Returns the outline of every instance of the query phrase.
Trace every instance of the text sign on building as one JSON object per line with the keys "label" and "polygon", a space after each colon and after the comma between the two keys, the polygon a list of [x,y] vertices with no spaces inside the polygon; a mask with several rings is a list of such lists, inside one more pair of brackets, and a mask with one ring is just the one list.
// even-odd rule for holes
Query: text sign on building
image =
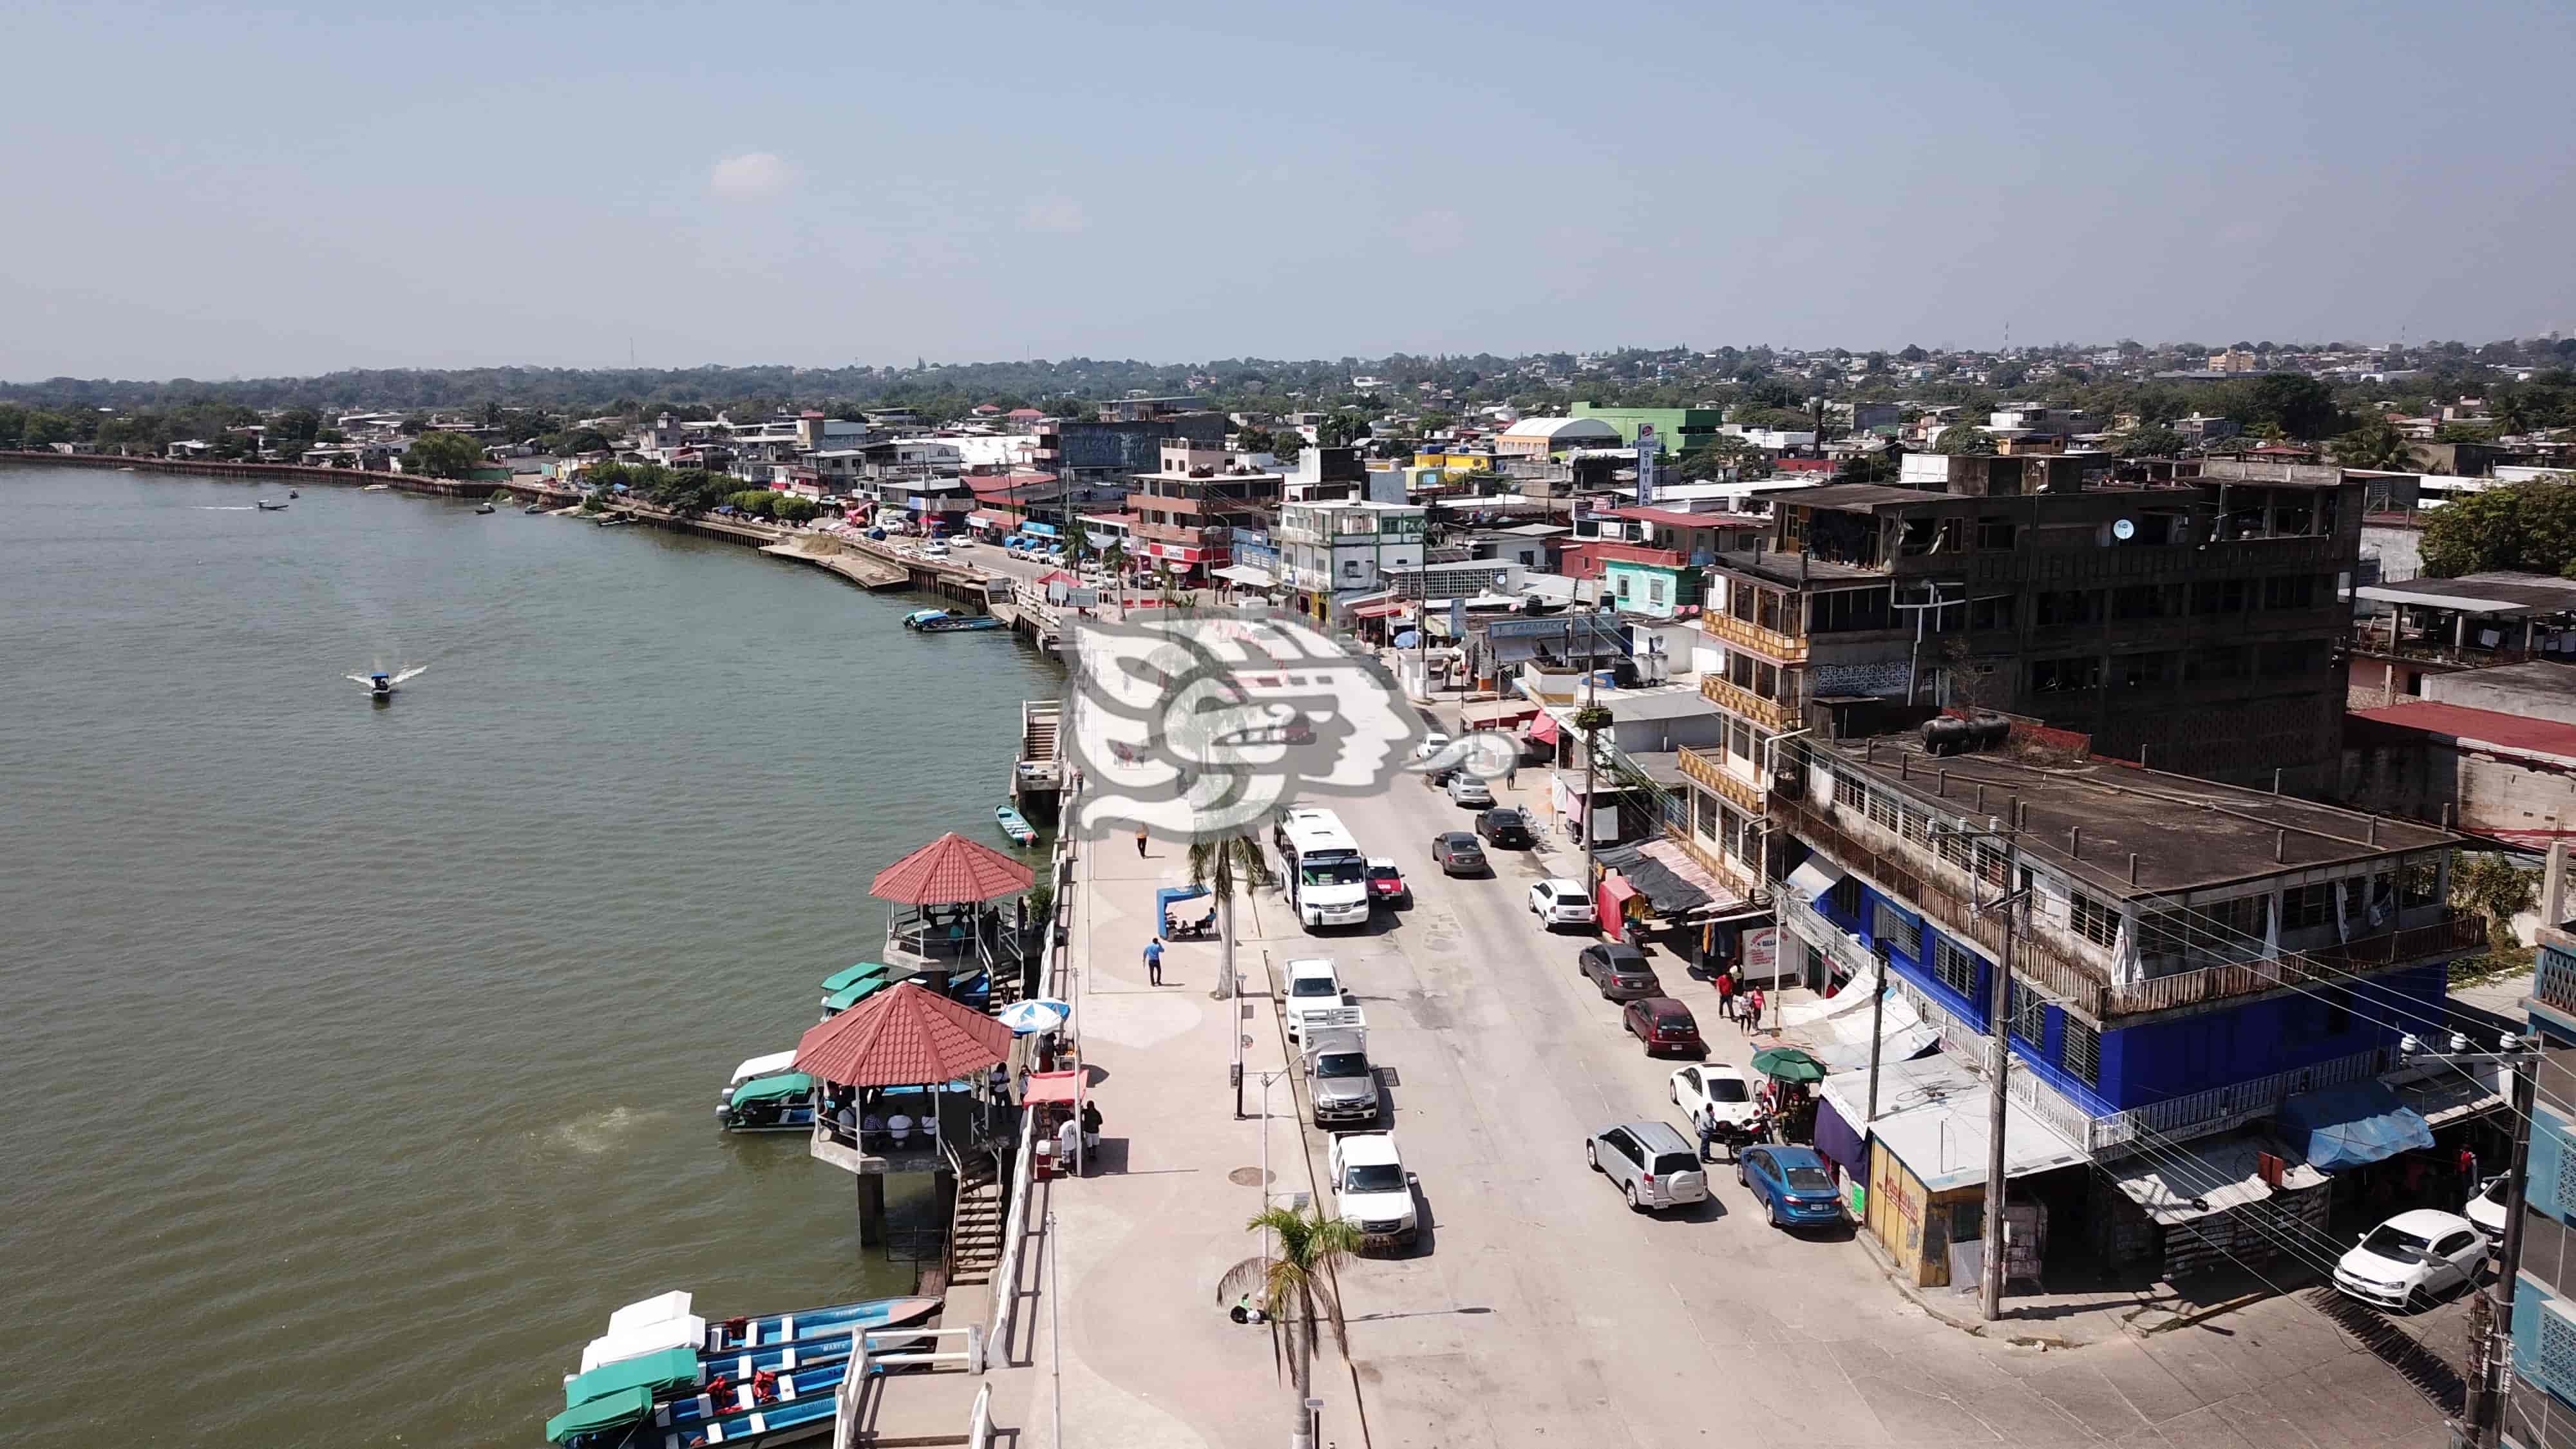
{"label": "text sign on building", "polygon": [[1650,504],[1656,483],[1656,472],[1660,450],[1651,424],[1640,424],[1636,441],[1637,473],[1636,504],[1641,507]]}

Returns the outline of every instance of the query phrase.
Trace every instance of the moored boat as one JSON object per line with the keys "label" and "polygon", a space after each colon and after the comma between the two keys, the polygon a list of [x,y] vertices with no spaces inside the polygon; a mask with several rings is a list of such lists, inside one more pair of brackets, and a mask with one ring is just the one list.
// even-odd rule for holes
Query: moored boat
{"label": "moored boat", "polygon": [[[570,1449],[608,1449],[612,1446],[778,1443],[829,1430],[834,1389],[849,1373],[853,1335],[920,1325],[941,1308],[941,1299],[920,1297],[868,1300],[764,1317],[731,1319],[712,1326],[690,1312],[691,1294],[676,1291],[628,1305],[611,1315],[608,1334],[585,1349],[582,1372],[565,1377],[566,1408],[546,1423],[547,1438]],[[913,1348],[921,1339],[871,1342],[873,1352]]]}
{"label": "moored boat", "polygon": [[479,515],[493,514],[497,511],[496,507],[487,500],[476,507],[473,511]]}
{"label": "moored boat", "polygon": [[904,617],[903,624],[906,629],[918,632],[936,633],[987,630],[1001,627],[1001,621],[989,615],[966,615],[939,608],[926,608],[913,611]]}
{"label": "moored boat", "polygon": [[1038,837],[1037,833],[1022,814],[1008,804],[996,806],[996,819],[1003,832],[1017,844],[1024,847],[1034,845]]}
{"label": "moored boat", "polygon": [[817,1082],[807,1073],[788,1071],[744,1081],[732,1089],[724,1106],[719,1108],[718,1119],[724,1130],[736,1132],[810,1132],[815,1121]]}
{"label": "moored boat", "polygon": [[284,502],[275,502],[265,499],[256,499],[255,504],[257,509],[261,511],[285,511],[289,505]]}

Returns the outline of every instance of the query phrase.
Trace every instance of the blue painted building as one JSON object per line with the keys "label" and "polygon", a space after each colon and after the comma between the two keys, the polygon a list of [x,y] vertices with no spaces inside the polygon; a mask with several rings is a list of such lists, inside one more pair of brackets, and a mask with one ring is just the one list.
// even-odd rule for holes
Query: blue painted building
{"label": "blue painted building", "polygon": [[[2503,1422],[2503,1442],[2524,1449],[2576,1449],[2576,1107],[2576,1003],[2576,936],[2563,926],[2542,928],[2533,993],[2526,1006],[2543,1053],[2525,1182],[2526,1200],[2521,1270],[2516,1281],[2511,1328],[2513,1381],[2507,1391]],[[2551,890],[2549,905],[2557,906],[2558,891]],[[2543,919],[2560,915],[2553,907]]]}
{"label": "blue painted building", "polygon": [[[2397,1071],[2400,1036],[2431,1031],[2446,1013],[2447,961],[2483,944],[2482,921],[2456,918],[2446,904],[2451,834],[2289,797],[2063,756],[2039,765],[1999,751],[1935,756],[1909,735],[1848,746],[1801,741],[1784,750],[1768,804],[1785,876],[1774,902],[1809,986],[1872,980],[1883,957],[1911,1046],[1929,1038],[1983,1070],[2008,891],[2023,901],[2005,1010],[2013,1111],[2035,1118],[2086,1158],[2055,1190],[2111,1256],[2176,1264],[2202,1253],[2270,1256],[2271,1239],[2155,1201],[2138,1176],[2193,1155],[2196,1140],[2234,1161],[2232,1134],[2263,1127],[2301,1095],[2349,1088],[2373,1112],[2416,1117],[2379,1083]],[[2276,1189],[2264,1208],[2322,1225],[2336,1196],[2328,1173],[2304,1176],[2306,1198],[2285,1205]],[[2295,1158],[2304,1134],[2270,1124],[2265,1143]],[[2430,1124],[2410,1120],[2401,1139],[2431,1145]]]}

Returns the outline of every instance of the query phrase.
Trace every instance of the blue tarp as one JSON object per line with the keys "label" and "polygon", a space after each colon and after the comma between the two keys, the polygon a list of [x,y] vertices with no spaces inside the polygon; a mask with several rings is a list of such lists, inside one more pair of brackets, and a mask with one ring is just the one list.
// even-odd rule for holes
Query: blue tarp
{"label": "blue tarp", "polygon": [[2431,1126],[2421,1115],[2403,1106],[2386,1085],[2375,1081],[2296,1094],[2287,1100],[2277,1116],[2294,1144],[2301,1146],[2310,1165],[2328,1174],[2379,1161],[2407,1151],[2430,1149],[2435,1144]]}

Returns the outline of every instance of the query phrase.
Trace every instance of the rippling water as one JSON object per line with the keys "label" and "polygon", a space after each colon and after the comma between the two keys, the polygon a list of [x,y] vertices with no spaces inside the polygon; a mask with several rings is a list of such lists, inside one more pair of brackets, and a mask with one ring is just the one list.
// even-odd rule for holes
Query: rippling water
{"label": "rippling water", "polygon": [[[280,486],[67,469],[0,468],[0,997],[7,1005],[0,1273],[12,1311],[0,1355],[0,1439],[123,1445],[533,1444],[580,1349],[614,1306],[673,1286],[694,1289],[702,1309],[758,1311],[911,1289],[911,1272],[857,1250],[850,1179],[803,1156],[801,1139],[724,1139],[711,1125],[712,1098],[737,1060],[794,1044],[825,972],[876,953],[883,915],[863,892],[874,871],[946,828],[989,840],[1024,698],[1054,693],[1056,669],[1005,635],[912,636],[896,626],[908,606],[732,546],[344,488],[308,488],[285,514],[248,508]],[[341,676],[401,662],[430,666],[384,709]]]}

